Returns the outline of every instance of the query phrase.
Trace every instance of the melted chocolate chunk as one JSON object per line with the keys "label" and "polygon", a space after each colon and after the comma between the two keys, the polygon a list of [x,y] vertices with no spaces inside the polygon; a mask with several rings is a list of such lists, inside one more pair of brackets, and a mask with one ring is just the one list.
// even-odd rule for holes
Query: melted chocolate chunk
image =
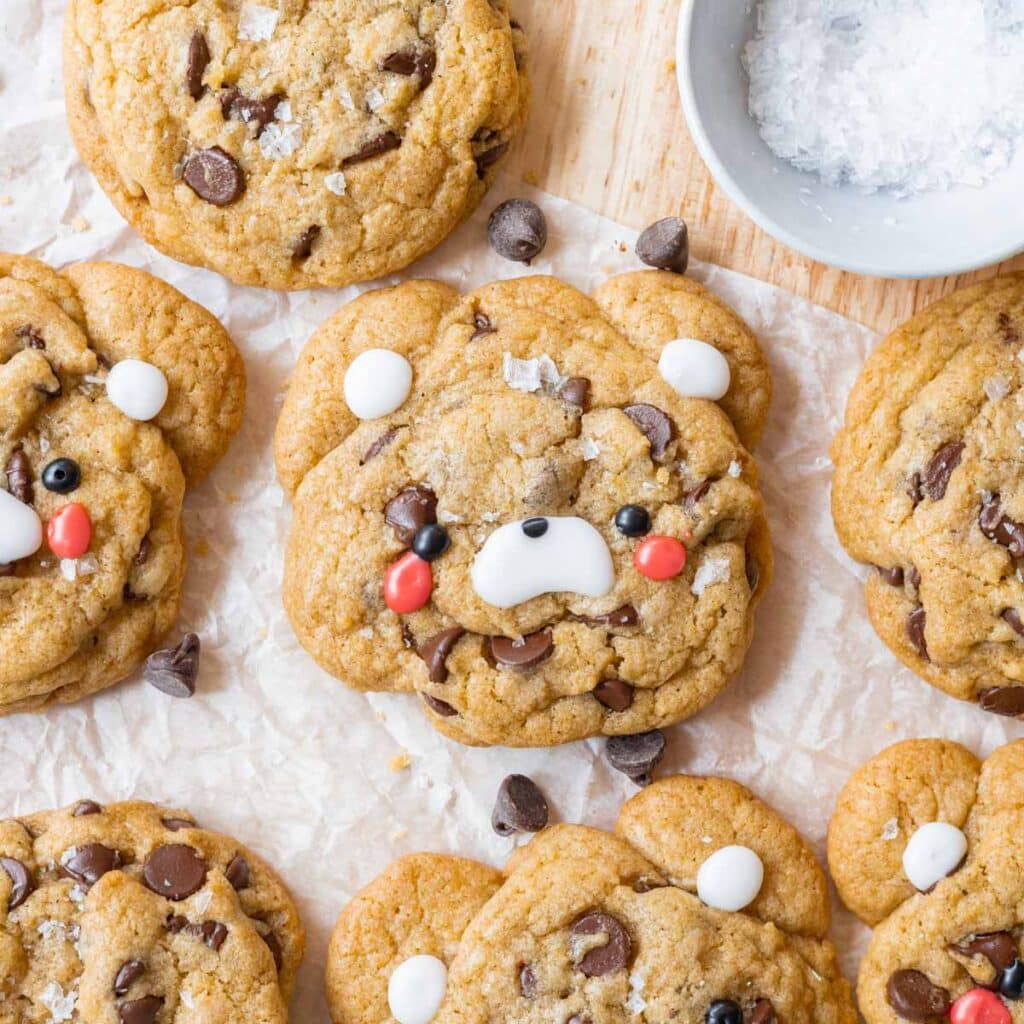
{"label": "melted chocolate chunk", "polygon": [[570,377],[562,384],[557,393],[558,397],[569,404],[586,412],[589,404],[590,380],[585,377]]}
{"label": "melted chocolate chunk", "polygon": [[424,703],[433,711],[442,717],[454,717],[458,715],[458,711],[451,705],[428,694],[421,694]]}
{"label": "melted chocolate chunk", "polygon": [[997,494],[987,496],[983,501],[978,518],[979,527],[986,538],[1006,548],[1013,559],[1019,563],[1024,562],[1024,524],[1015,521],[1002,513],[1000,496]]}
{"label": "melted chocolate chunk", "polygon": [[149,995],[138,1000],[122,1003],[118,1008],[120,1024],[154,1024],[160,1011],[164,1004],[163,998],[157,996]]}
{"label": "melted chocolate chunk", "polygon": [[205,883],[207,872],[207,863],[193,847],[181,844],[166,844],[156,848],[147,857],[143,866],[143,883],[153,892],[173,901],[181,901],[198,891]]}
{"label": "melted chocolate chunk", "polygon": [[925,469],[922,483],[924,492],[932,501],[938,501],[944,498],[952,474],[959,465],[966,445],[962,442],[952,442],[945,445],[937,451],[928,464]]}
{"label": "melted chocolate chunk", "polygon": [[461,627],[456,626],[442,631],[415,647],[416,651],[426,664],[430,683],[445,683],[448,677],[448,670],[445,661],[460,639],[465,635],[466,631]]}
{"label": "melted chocolate chunk", "polygon": [[318,239],[321,234],[322,230],[321,226],[314,224],[306,228],[296,241],[292,248],[292,259],[296,262],[303,262],[311,256],[314,244]]}
{"label": "melted chocolate chunk", "polygon": [[948,1013],[951,1003],[948,991],[935,985],[921,972],[914,970],[900,970],[893,973],[888,980],[886,990],[888,1003],[902,1019],[917,1022],[928,1022],[937,1016],[941,1017]]}
{"label": "melted chocolate chunk", "polygon": [[183,916],[172,916],[166,923],[167,930],[176,934],[186,934],[202,941],[207,946],[215,951],[219,951],[229,934],[228,928],[220,922],[210,920],[199,923],[193,923]]}
{"label": "melted chocolate chunk", "polygon": [[360,149],[343,160],[342,165],[346,167],[363,162],[400,147],[403,141],[395,132],[388,130],[365,143]]}
{"label": "melted chocolate chunk", "polygon": [[72,817],[89,816],[102,813],[102,807],[94,801],[86,799],[78,802],[72,810]]}
{"label": "melted chocolate chunk", "polygon": [[531,964],[521,964],[519,970],[519,978],[520,992],[523,998],[532,999],[536,997],[537,989],[537,980],[535,972]]}
{"label": "melted chocolate chunk", "polygon": [[14,858],[0,857],[0,866],[11,880],[11,889],[8,899],[8,912],[12,911],[24,903],[27,898],[34,890],[35,886],[31,875],[27,867],[20,861]]}
{"label": "melted chocolate chunk", "polygon": [[905,574],[902,566],[895,566],[887,569],[879,566],[875,566],[883,580],[891,586],[898,588],[904,586]]}
{"label": "melted chocolate chunk", "polygon": [[999,329],[1004,341],[1008,344],[1017,344],[1021,339],[1020,333],[1009,314],[1004,311],[999,314],[997,320]]}
{"label": "melted chocolate chunk", "polygon": [[220,99],[222,114],[225,119],[233,118],[256,127],[256,137],[260,136],[267,126],[274,121],[278,107],[285,97],[277,93],[258,99],[246,97],[238,88],[233,86],[222,93]]}
{"label": "melted chocolate chunk", "polygon": [[279,941],[273,931],[269,931],[261,936],[270,951],[275,964],[276,969],[279,973],[283,965],[283,952]]}
{"label": "melted chocolate chunk", "polygon": [[426,89],[431,83],[436,66],[436,54],[433,48],[418,50],[414,48],[407,48],[389,54],[381,63],[381,69],[407,77],[418,76],[421,91]]}
{"label": "melted chocolate chunk", "polygon": [[236,891],[241,891],[250,887],[251,883],[251,873],[249,864],[246,858],[239,854],[234,857],[228,865],[225,871],[225,877]]}
{"label": "melted chocolate chunk", "polygon": [[906,633],[910,641],[919,655],[926,660],[930,660],[925,639],[926,611],[923,606],[919,605],[908,615],[906,622]]}
{"label": "melted chocolate chunk", "polygon": [[474,315],[474,332],[470,337],[470,341],[475,341],[480,338],[497,332],[497,328],[494,327],[491,320],[485,315],[479,312]]}
{"label": "melted chocolate chunk", "polygon": [[398,428],[391,428],[375,440],[366,451],[360,460],[360,466],[364,465],[381,453],[394,439],[398,433]]}
{"label": "melted chocolate chunk", "polygon": [[548,805],[543,793],[528,776],[513,774],[504,779],[499,789],[491,819],[492,827],[497,834],[506,837],[516,833],[537,833],[547,826],[549,814]]}
{"label": "melted chocolate chunk", "polygon": [[534,668],[550,658],[554,650],[553,634],[549,627],[517,640],[513,640],[502,636],[492,636],[488,638],[489,649],[492,657],[499,665],[521,671]]}
{"label": "melted chocolate chunk", "polygon": [[1015,608],[1007,608],[1001,614],[1002,619],[1009,624],[1014,631],[1023,636],[1024,636],[1024,621],[1019,611]]}
{"label": "melted chocolate chunk", "polygon": [[192,99],[198,101],[204,93],[203,75],[210,62],[211,56],[205,36],[202,32],[196,31],[192,36],[189,43],[186,74],[186,87]]}
{"label": "melted chocolate chunk", "polygon": [[628,627],[636,626],[639,621],[639,616],[634,606],[627,604],[607,613],[597,616],[576,616],[572,618],[591,626]]}
{"label": "melted chocolate chunk", "polygon": [[1016,941],[1010,933],[1003,931],[1002,932],[986,933],[965,937],[950,948],[966,957],[978,955],[986,957],[995,969],[1000,971],[1010,967],[1018,959],[1018,950]]}
{"label": "melted chocolate chunk", "polygon": [[424,525],[436,523],[437,497],[429,487],[416,485],[406,488],[390,500],[385,507],[385,521],[393,530],[398,540],[406,546],[411,545],[419,529]]}
{"label": "melted chocolate chunk", "polygon": [[656,462],[663,462],[669,446],[676,436],[676,428],[674,422],[666,413],[652,405],[641,403],[625,407],[623,411],[647,438],[650,444],[650,456]]}
{"label": "melted chocolate chunk", "polygon": [[33,500],[31,466],[27,456],[20,446],[13,450],[7,462],[5,469],[10,493],[24,504],[31,504]]}
{"label": "melted chocolate chunk", "polygon": [[981,690],[978,692],[979,703],[982,709],[991,713],[1006,717],[1018,717],[1024,714],[1024,685],[1014,686],[993,687]]}
{"label": "melted chocolate chunk", "polygon": [[162,818],[162,824],[168,830],[174,832],[197,827],[194,821],[181,818]]}
{"label": "melted chocolate chunk", "polygon": [[475,158],[475,162],[478,178],[483,179],[486,175],[487,171],[503,157],[510,147],[508,141],[501,141],[495,145],[476,154]]}
{"label": "melted chocolate chunk", "polygon": [[25,342],[27,348],[38,350],[45,350],[46,346],[42,335],[32,324],[24,324],[15,329],[15,336]]}
{"label": "melted chocolate chunk", "polygon": [[600,935],[608,937],[606,943],[589,949],[573,966],[587,977],[601,977],[627,968],[631,953],[631,940],[627,931],[617,919],[610,915],[599,911],[590,911],[575,921],[570,930],[571,939],[579,941]]}
{"label": "melted chocolate chunk", "polygon": [[702,481],[694,487],[686,491],[682,496],[681,503],[686,510],[692,512],[706,495],[712,486],[713,481],[709,478]]}
{"label": "melted chocolate chunk", "polygon": [[777,1024],[777,1017],[772,1002],[766,998],[759,998],[755,1002],[750,1019],[750,1024]]}
{"label": "melted chocolate chunk", "polygon": [[146,968],[144,963],[140,960],[131,960],[122,964],[115,977],[113,988],[114,994],[118,996],[126,995],[133,983],[145,974]]}
{"label": "melted chocolate chunk", "polygon": [[227,206],[239,199],[245,190],[245,176],[235,159],[218,146],[194,152],[187,160],[183,172],[183,180],[203,200],[219,207]]}
{"label": "melted chocolate chunk", "polygon": [[617,678],[601,680],[593,690],[594,697],[604,706],[614,712],[623,712],[630,708],[634,699],[634,687],[626,681]]}
{"label": "melted chocolate chunk", "polygon": [[93,885],[104,875],[120,867],[122,862],[119,852],[99,843],[93,843],[71,848],[60,860],[59,872],[61,876],[69,878],[88,887]]}

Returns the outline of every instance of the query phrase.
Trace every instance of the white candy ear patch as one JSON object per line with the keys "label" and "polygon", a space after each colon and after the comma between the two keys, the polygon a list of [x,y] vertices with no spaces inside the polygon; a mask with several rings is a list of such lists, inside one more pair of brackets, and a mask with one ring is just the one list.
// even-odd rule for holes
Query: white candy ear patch
{"label": "white candy ear patch", "polygon": [[659,359],[658,368],[663,379],[681,396],[719,400],[729,391],[731,377],[729,366],[724,356],[715,347],[696,339],[678,339],[667,343],[663,348]]}
{"label": "white candy ear patch", "polygon": [[353,360],[345,373],[343,385],[345,401],[354,415],[363,420],[380,418],[395,411],[403,405],[411,390],[413,375],[412,367],[404,356],[391,350],[378,348],[365,350]]}
{"label": "white candy ear patch", "polygon": [[8,491],[0,488],[0,565],[9,564],[32,555],[41,547],[43,534],[40,517],[32,507],[22,502]]}
{"label": "white candy ear patch", "polygon": [[698,871],[697,882],[698,897],[706,906],[725,911],[736,912],[748,907],[757,897],[764,882],[764,869],[762,861],[755,852],[744,846],[732,845],[721,848],[705,860]]}
{"label": "white candy ear patch", "polygon": [[447,978],[447,968],[443,962],[431,955],[416,955],[402,962],[392,973],[388,986],[388,1002],[391,1013],[400,1024],[429,1024],[437,1013],[445,997]]}
{"label": "white candy ear patch", "polygon": [[157,416],[164,406],[168,396],[168,382],[162,371],[151,363],[135,359],[125,359],[117,363],[110,369],[106,381],[106,389],[109,400],[126,415],[135,420],[148,421]]}
{"label": "white candy ear patch", "polygon": [[966,855],[968,848],[966,836],[959,828],[944,822],[930,822],[918,828],[909,840],[903,854],[903,868],[908,879],[917,890],[926,892],[957,869]]}

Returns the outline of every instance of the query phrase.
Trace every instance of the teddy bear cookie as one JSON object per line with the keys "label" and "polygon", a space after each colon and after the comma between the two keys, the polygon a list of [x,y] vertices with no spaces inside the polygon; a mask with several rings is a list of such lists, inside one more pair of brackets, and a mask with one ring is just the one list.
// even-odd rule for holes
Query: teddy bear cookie
{"label": "teddy bear cookie", "polygon": [[303,930],[291,898],[276,875],[262,860],[232,839],[203,829],[190,815],[137,801],[103,806],[84,799],[69,808],[0,821],[0,1021],[5,1023],[79,1021],[95,1024],[164,1024],[171,1021],[202,1021],[211,1024],[288,1024],[287,1007],[304,947]]}
{"label": "teddy bear cookie", "polygon": [[468,745],[547,746],[590,736],[633,734],[682,720],[706,705],[739,669],[751,638],[754,608],[771,575],[772,559],[756,466],[748,452],[762,429],[771,390],[767,367],[753,335],[736,315],[692,280],[652,270],[614,278],[590,298],[553,278],[535,277],[495,283],[463,296],[437,281],[416,281],[361,296],[321,326],[300,356],[277,428],[275,448],[279,477],[295,505],[283,580],[286,609],[301,642],[325,669],[359,690],[416,692],[437,729]]}
{"label": "teddy bear cookie", "polygon": [[951,1021],[955,1024],[1008,1024],[1024,1020],[1024,957],[1020,949],[1024,929],[1024,812],[1020,795],[1024,768],[1024,740],[1001,747],[982,763],[960,745],[939,739],[902,742],[882,752],[855,772],[840,795],[829,833],[828,852],[830,870],[845,904],[875,930],[857,982],[859,1007],[868,1024]]}
{"label": "teddy bear cookie", "polygon": [[933,685],[958,698],[978,702],[986,711],[1009,716],[1024,715],[1024,340],[1024,274],[1017,273],[962,290],[928,308],[885,339],[869,359],[848,401],[845,424],[834,444],[833,516],[840,540],[853,559],[875,566],[866,583],[867,606],[874,628],[902,662]]}
{"label": "teddy bear cookie", "polygon": [[828,940],[829,906],[825,877],[809,848],[793,828],[742,786],[723,779],[675,776],[653,784],[624,805],[614,834],[576,825],[552,826],[514,853],[504,873],[458,857],[425,854],[401,858],[357,896],[339,917],[328,953],[327,994],[333,1024],[485,1024],[504,1020],[523,1024],[615,1024],[629,1020],[690,1024],[856,1024],[851,994]]}
{"label": "teddy bear cookie", "polygon": [[67,116],[78,151],[120,212],[150,243],[177,259],[213,269],[240,283],[283,289],[346,285],[397,271],[439,244],[479,203],[525,119],[529,89],[525,66],[525,37],[502,0],[197,0],[183,5],[172,0],[70,0],[65,26],[64,67]]}
{"label": "teddy bear cookie", "polygon": [[245,389],[244,368],[235,347],[216,318],[173,288],[143,271],[108,263],[82,263],[58,273],[36,260],[0,255],[0,714],[71,701],[114,684],[133,671],[175,622],[186,560],[181,515],[185,487],[201,480],[223,453],[241,421]]}

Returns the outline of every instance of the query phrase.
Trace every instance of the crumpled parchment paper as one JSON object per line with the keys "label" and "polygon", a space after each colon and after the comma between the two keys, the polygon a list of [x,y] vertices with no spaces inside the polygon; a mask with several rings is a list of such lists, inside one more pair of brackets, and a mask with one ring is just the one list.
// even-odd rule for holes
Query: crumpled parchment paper
{"label": "crumpled parchment paper", "polygon": [[[465,750],[436,735],[411,697],[357,695],[318,669],[296,642],[283,613],[279,592],[289,508],[274,477],[271,436],[290,369],[304,342],[319,323],[358,291],[288,294],[236,287],[214,274],[171,262],[143,243],[119,217],[75,156],[64,121],[59,62],[61,0],[0,0],[0,249],[39,256],[57,265],[89,257],[121,260],[162,276],[220,316],[244,353],[250,378],[244,428],[223,463],[185,502],[190,561],[180,626],[203,636],[200,690],[192,701],[174,701],[136,679],[75,706],[0,719],[0,816],[62,805],[86,795],[105,802],[134,796],[188,807],[204,825],[230,833],[268,858],[291,884],[311,940],[292,1019],[327,1024],[322,978],[327,940],[336,915],[351,896],[397,855],[423,849],[446,850],[501,863],[513,844],[492,834],[488,819],[498,783],[509,771],[528,773],[545,789],[556,819],[608,827],[633,786],[604,764],[600,739],[553,750]],[[875,337],[870,331],[770,286],[722,269],[698,265],[690,271],[735,307],[758,332],[774,370],[775,398],[768,430],[758,453],[776,550],[776,580],[760,610],[754,643],[742,675],[705,713],[669,732],[670,750],[661,772],[723,773],[747,783],[802,829],[820,853],[834,798],[851,769],[900,737],[946,735],[986,754],[1021,728],[943,696],[903,669],[876,638],[865,616],[858,569],[835,541],[828,508],[830,469],[827,447],[841,420],[845,397]],[[636,267],[633,233],[578,207],[506,179],[449,242],[409,271],[465,288],[521,273],[555,273],[586,291],[614,272]],[[487,247],[484,228],[489,211],[508,194],[529,195],[546,210],[552,238],[530,271],[500,260]],[[852,976],[865,931],[840,911],[834,932]]]}

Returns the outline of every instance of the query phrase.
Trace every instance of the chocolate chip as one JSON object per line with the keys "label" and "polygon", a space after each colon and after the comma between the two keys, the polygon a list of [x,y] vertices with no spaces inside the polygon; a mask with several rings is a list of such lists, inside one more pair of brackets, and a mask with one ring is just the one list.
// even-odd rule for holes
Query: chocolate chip
{"label": "chocolate chip", "polygon": [[1014,631],[1023,636],[1024,636],[1024,622],[1019,611],[1015,608],[1007,608],[1001,613],[1001,617],[1009,624]]}
{"label": "chocolate chip", "polygon": [[186,75],[186,86],[192,99],[198,101],[204,93],[203,76],[207,67],[211,60],[211,56],[205,36],[202,32],[196,31],[192,36],[189,44]]}
{"label": "chocolate chip", "polygon": [[389,501],[385,507],[385,522],[391,527],[399,541],[407,547],[411,544],[417,532],[422,526],[436,522],[437,497],[429,487],[416,485],[404,489]]}
{"label": "chocolate chip", "polygon": [[419,77],[421,91],[427,88],[431,83],[436,65],[436,54],[433,49],[419,50],[412,48],[408,48],[390,53],[381,63],[381,69],[408,77],[415,75]]}
{"label": "chocolate chip", "polygon": [[906,621],[906,633],[910,641],[920,656],[926,660],[930,660],[925,639],[926,612],[923,606],[919,605],[910,612]]}
{"label": "chocolate chip", "polygon": [[592,626],[629,627],[636,626],[639,621],[638,613],[632,605],[627,604],[620,607],[611,612],[596,616],[586,616],[574,617],[578,620]]}
{"label": "chocolate chip", "polygon": [[269,124],[274,121],[277,109],[285,97],[276,93],[260,99],[247,98],[237,87],[231,87],[222,93],[220,99],[222,114],[225,119],[233,118],[256,127],[256,137],[258,138]]}
{"label": "chocolate chip", "polygon": [[527,264],[544,250],[547,240],[547,228],[544,214],[536,204],[524,199],[510,199],[500,204],[490,215],[487,230],[489,244],[497,254],[508,260]]}
{"label": "chocolate chip", "polygon": [[998,991],[1005,998],[1012,1001],[1018,1001],[1024,998],[1024,964],[1017,958],[1013,964],[1001,971],[997,980]]}
{"label": "chocolate chip", "polygon": [[605,747],[605,755],[610,765],[627,776],[638,785],[645,786],[651,783],[651,773],[664,757],[666,746],[664,734],[659,730],[653,730],[643,733],[609,738]]}
{"label": "chocolate chip", "polygon": [[205,944],[214,951],[219,951],[229,934],[229,930],[223,923],[214,921],[207,921],[202,923],[201,930],[202,938]]}
{"label": "chocolate chip", "polygon": [[120,867],[122,862],[119,852],[99,843],[93,843],[71,848],[60,860],[59,874],[89,887],[93,885],[104,875]]}
{"label": "chocolate chip", "polygon": [[343,160],[342,165],[346,167],[366,161],[386,152],[399,148],[403,141],[395,132],[388,130],[367,142],[358,150]]}
{"label": "chocolate chip", "polygon": [[88,816],[102,813],[102,807],[94,801],[88,799],[77,802],[72,811],[72,817]]}
{"label": "chocolate chip", "polygon": [[205,883],[207,872],[207,863],[192,847],[181,844],[168,844],[159,846],[148,855],[143,866],[143,879],[145,886],[155,893],[173,901],[180,901],[198,891]]}
{"label": "chocolate chip", "polygon": [[602,977],[627,967],[631,952],[631,940],[626,930],[618,920],[608,914],[597,911],[590,911],[578,919],[570,928],[570,934],[573,940],[582,940],[597,935],[607,935],[606,944],[589,949],[582,958],[576,960],[574,967],[587,977]]}
{"label": "chocolate chip", "polygon": [[33,500],[31,466],[27,456],[20,446],[13,450],[7,462],[5,469],[10,493],[24,504],[31,504]]}
{"label": "chocolate chip", "polygon": [[567,1020],[565,1024],[593,1024],[592,1018],[579,1014],[575,1014]]}
{"label": "chocolate chip", "polygon": [[551,628],[547,628],[515,640],[500,636],[492,636],[488,638],[489,649],[492,657],[500,665],[522,671],[536,667],[551,657],[554,649],[553,635]]}
{"label": "chocolate chip", "polygon": [[133,560],[133,564],[137,567],[144,565],[148,559],[151,549],[151,544],[148,535],[142,538],[138,552]]}
{"label": "chocolate chip", "polygon": [[474,331],[469,340],[474,341],[480,338],[497,332],[490,319],[485,315],[477,312],[474,316]]}
{"label": "chocolate chip", "polygon": [[281,969],[283,964],[283,952],[279,941],[273,931],[269,931],[261,936],[271,953],[278,973]]}
{"label": "chocolate chip", "polygon": [[15,329],[15,336],[25,342],[28,348],[38,350],[46,350],[45,342],[40,332],[32,324],[24,324]]}
{"label": "chocolate chip", "polygon": [[960,940],[950,948],[966,957],[980,955],[988,959],[995,969],[1001,971],[1011,966],[1018,958],[1018,950],[1016,942],[1010,933],[1004,931],[973,935]]}
{"label": "chocolate chip", "polygon": [[989,688],[978,691],[979,703],[982,709],[991,713],[1007,717],[1017,717],[1024,714],[1024,686],[1006,686]]}
{"label": "chocolate chip", "polygon": [[666,413],[652,405],[641,403],[625,407],[623,411],[649,440],[651,458],[656,462],[663,461],[669,446],[676,436],[676,430],[674,422]]}
{"label": "chocolate chip", "polygon": [[194,152],[186,161],[183,172],[183,180],[200,198],[216,206],[222,207],[234,203],[245,192],[245,177],[238,163],[226,152],[218,146]]}
{"label": "chocolate chip", "polygon": [[634,687],[622,679],[614,679],[605,679],[598,683],[593,692],[594,697],[604,706],[614,712],[623,712],[630,708],[634,699]]}
{"label": "chocolate chip", "polygon": [[196,633],[190,633],[185,635],[176,646],[159,650],[150,655],[145,661],[144,674],[146,681],[165,694],[178,698],[187,698],[192,696],[195,692],[199,668],[200,640]]}
{"label": "chocolate chip", "polygon": [[162,823],[165,828],[170,831],[175,832],[179,831],[183,829],[188,829],[197,827],[194,821],[181,818],[162,818]]}
{"label": "chocolate chip", "polygon": [[360,460],[360,466],[364,465],[381,453],[394,439],[398,433],[398,428],[391,428],[377,438],[366,451]]}
{"label": "chocolate chip", "polygon": [[4,563],[0,565],[0,578],[7,578],[15,575],[16,571],[15,565],[12,563]]}
{"label": "chocolate chip", "polygon": [[584,411],[588,408],[591,382],[587,377],[569,377],[559,388],[557,394],[563,401]]}
{"label": "chocolate chip", "polygon": [[682,274],[687,270],[689,256],[688,231],[686,223],[679,218],[669,217],[656,222],[643,231],[636,244],[636,254],[642,262],[649,266]]}
{"label": "chocolate chip", "polygon": [[499,789],[491,819],[492,827],[497,834],[506,837],[519,832],[536,833],[547,826],[549,813],[547,802],[541,791],[531,779],[523,775],[513,774],[504,779]]}
{"label": "chocolate chip", "polygon": [[302,262],[308,259],[311,255],[314,244],[320,236],[322,230],[320,226],[314,224],[306,228],[293,245],[292,250],[292,259],[296,262]]}
{"label": "chocolate chip", "polygon": [[115,977],[113,988],[115,996],[121,996],[126,995],[132,984],[146,973],[145,964],[140,960],[131,960],[122,964]]}
{"label": "chocolate chip", "polygon": [[1000,495],[995,494],[984,497],[978,519],[979,527],[986,538],[1006,548],[1013,559],[1019,563],[1024,562],[1024,524],[1016,522],[1002,513]]}
{"label": "chocolate chip", "polygon": [[1004,311],[999,314],[997,320],[998,326],[1004,340],[1008,344],[1017,344],[1021,339],[1020,333],[1009,314]]}
{"label": "chocolate chip", "polygon": [[777,1024],[777,1017],[773,1005],[769,999],[765,998],[760,998],[755,1001],[750,1019],[750,1024]]}
{"label": "chocolate chip", "polygon": [[230,862],[225,871],[225,877],[236,891],[241,891],[250,887],[251,883],[251,875],[249,863],[243,855],[236,855]]}
{"label": "chocolate chip", "polygon": [[684,492],[681,499],[681,503],[687,510],[692,512],[711,488],[713,481],[709,478],[702,481],[694,487]]}
{"label": "chocolate chip", "polygon": [[164,1004],[163,998],[151,995],[136,1000],[123,1003],[118,1007],[120,1024],[154,1024],[160,1011]]}
{"label": "chocolate chip", "polygon": [[638,894],[645,894],[667,886],[665,883],[648,876],[639,876],[633,880],[632,885],[633,890]]}
{"label": "chocolate chip", "polygon": [[908,583],[916,590],[920,588],[921,582],[921,575],[919,571],[916,567],[911,567],[905,576]]}
{"label": "chocolate chip", "polygon": [[934,985],[923,973],[915,970],[900,970],[893,973],[888,980],[886,990],[889,1004],[896,1013],[905,1020],[920,1022],[927,1022],[937,1016],[944,1016],[950,1008],[950,997],[947,991]]}
{"label": "chocolate chip", "polygon": [[905,491],[915,507],[922,501],[924,496],[922,476],[920,472],[915,472],[909,477]]}
{"label": "chocolate chip", "polygon": [[466,631],[461,627],[456,626],[439,632],[425,642],[416,646],[416,651],[426,664],[430,682],[439,684],[446,682],[448,675],[446,660],[459,640],[464,636]]}
{"label": "chocolate chip", "polygon": [[876,565],[877,570],[884,581],[891,586],[898,588],[904,586],[905,575],[902,566],[895,566],[887,569]]}
{"label": "chocolate chip", "polygon": [[532,999],[536,997],[537,987],[537,980],[535,972],[532,966],[528,964],[521,964],[519,970],[519,978],[520,992],[523,998]]}
{"label": "chocolate chip", "polygon": [[458,715],[458,711],[451,705],[428,694],[421,694],[424,703],[433,711],[442,717],[453,717]]}
{"label": "chocolate chip", "polygon": [[935,502],[944,498],[952,474],[960,463],[965,446],[964,442],[952,442],[945,445],[936,452],[924,470],[923,479],[923,485],[924,493]]}
{"label": "chocolate chip", "polygon": [[487,171],[503,157],[510,147],[508,141],[503,141],[475,155],[475,162],[478,178],[483,179],[486,175]]}
{"label": "chocolate chip", "polygon": [[14,858],[0,857],[0,866],[10,879],[12,886],[8,899],[8,912],[12,911],[21,905],[34,890],[35,886],[30,872],[22,862]]}

